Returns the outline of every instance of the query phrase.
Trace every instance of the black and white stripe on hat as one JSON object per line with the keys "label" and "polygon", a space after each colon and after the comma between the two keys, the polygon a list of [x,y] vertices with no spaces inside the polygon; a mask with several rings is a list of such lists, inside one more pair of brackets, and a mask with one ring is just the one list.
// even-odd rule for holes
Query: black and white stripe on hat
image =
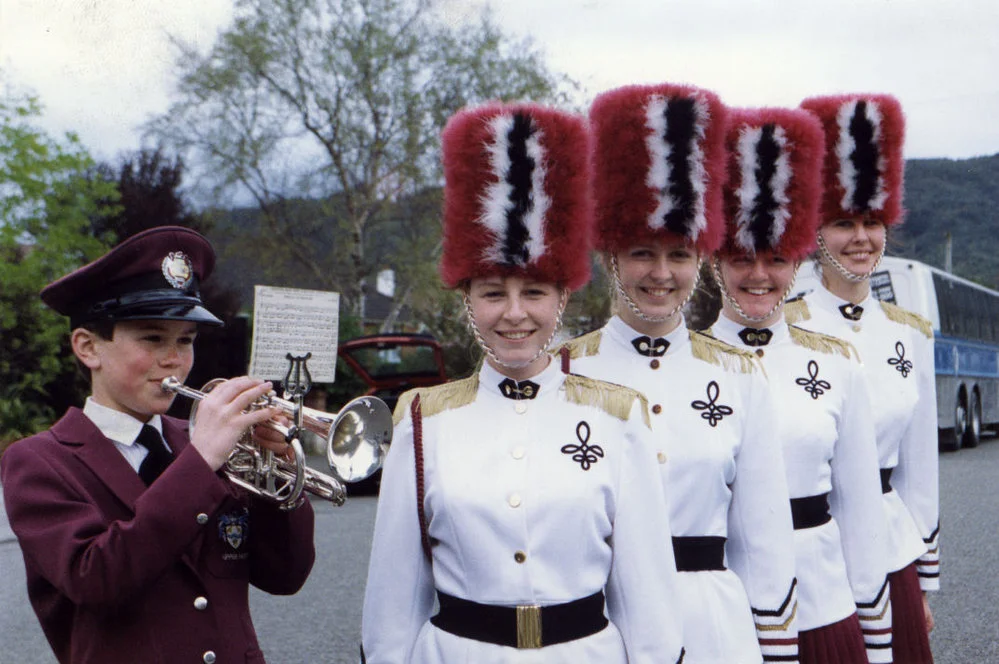
{"label": "black and white stripe on hat", "polygon": [[788,141],[783,128],[772,123],[757,127],[744,127],[740,132],[737,145],[737,155],[740,172],[740,184],[737,191],[738,205],[735,240],[739,247],[749,252],[774,248],[779,244],[791,215],[789,204],[788,189],[792,174],[788,149]]}
{"label": "black and white stripe on hat", "polygon": [[489,122],[495,139],[488,147],[490,167],[499,181],[488,187],[484,195],[482,217],[478,220],[491,231],[495,239],[486,249],[486,259],[494,263],[523,267],[538,260],[545,252],[545,221],[551,202],[544,189],[545,175],[545,156],[540,133],[527,113],[500,114]]}
{"label": "black and white stripe on hat", "polygon": [[881,114],[876,102],[860,99],[845,104],[840,108],[837,117],[839,132],[836,149],[839,166],[838,179],[844,190],[844,194],[841,205],[844,210],[855,212],[882,209],[888,197],[883,175],[886,163],[878,148],[881,137]]}
{"label": "black and white stripe on hat", "polygon": [[645,183],[656,191],[656,208],[648,220],[649,227],[657,230],[662,228],[695,241],[707,224],[705,213],[704,197],[707,186],[705,159],[700,143],[704,138],[709,116],[707,104],[693,96],[669,99],[662,96],[652,96],[646,109],[646,126],[652,130],[645,142],[652,162]]}

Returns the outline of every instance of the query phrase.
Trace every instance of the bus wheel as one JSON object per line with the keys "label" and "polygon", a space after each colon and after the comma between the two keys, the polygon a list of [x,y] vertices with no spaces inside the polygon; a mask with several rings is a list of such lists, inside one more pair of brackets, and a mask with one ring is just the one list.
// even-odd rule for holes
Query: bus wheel
{"label": "bus wheel", "polygon": [[965,433],[967,429],[967,395],[963,388],[959,390],[955,400],[953,425],[953,428],[943,429],[939,429],[939,445],[941,450],[953,452],[959,450],[965,437]]}
{"label": "bus wheel", "polygon": [[967,426],[962,441],[962,446],[969,448],[973,448],[977,447],[980,441],[982,416],[981,411],[981,404],[979,392],[976,388],[971,394],[969,407],[967,411]]}

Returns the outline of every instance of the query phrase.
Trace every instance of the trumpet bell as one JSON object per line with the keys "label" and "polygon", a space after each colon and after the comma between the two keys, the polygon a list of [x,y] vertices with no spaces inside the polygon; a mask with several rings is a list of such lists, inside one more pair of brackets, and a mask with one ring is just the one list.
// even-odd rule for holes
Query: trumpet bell
{"label": "trumpet bell", "polygon": [[361,481],[372,475],[382,464],[393,434],[393,420],[391,411],[383,401],[374,397],[359,397],[346,404],[338,413],[327,442],[327,460],[332,473],[342,481],[350,483]]}

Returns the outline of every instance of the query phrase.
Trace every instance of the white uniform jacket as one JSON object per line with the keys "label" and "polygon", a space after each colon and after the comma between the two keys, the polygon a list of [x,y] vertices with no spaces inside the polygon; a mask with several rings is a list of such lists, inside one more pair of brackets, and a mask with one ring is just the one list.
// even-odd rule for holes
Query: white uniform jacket
{"label": "white uniform jacket", "polygon": [[[539,385],[534,399],[511,400],[501,394],[499,384],[506,378],[486,363],[472,378],[404,394],[396,410],[397,427],[383,473],[362,617],[363,647],[368,664],[581,664],[658,664],[678,662],[682,653],[675,566],[670,547],[670,532],[644,399],[633,390],[564,374],[556,361],[531,381]],[[428,622],[434,609],[435,590],[478,603],[508,606],[562,604],[605,590],[610,625],[590,636],[537,649],[520,649],[459,637]],[[425,487],[424,505],[433,563],[422,552],[414,463],[414,429],[409,407],[415,392],[420,393]]]}
{"label": "white uniform jacket", "polygon": [[803,631],[830,625],[858,612],[870,663],[892,661],[891,617],[888,586],[887,540],[873,422],[863,368],[853,347],[841,340],[787,325],[783,320],[769,328],[772,337],[766,345],[754,348],[746,344],[738,333],[745,328],[722,315],[709,331],[716,338],[759,355],[779,406],[773,430],[782,444],[789,492],[792,499],[828,494],[830,521],[822,525],[795,530],[799,606],[798,627]]}
{"label": "white uniform jacket", "polygon": [[762,368],[754,356],[700,334],[688,331],[682,323],[665,338],[669,345],[660,358],[640,354],[633,341],[642,335],[615,316],[602,329],[568,342],[572,372],[626,385],[644,393],[648,398],[673,533],[677,537],[725,537],[726,570],[680,572],[686,664],[714,663],[734,664],[797,660],[797,607],[792,524],[779,441],[772,429],[774,406]]}
{"label": "white uniform jacket", "polygon": [[864,364],[874,417],[880,468],[891,469],[891,491],[884,495],[885,515],[888,523],[889,569],[895,572],[915,561],[923,591],[939,589],[939,516],[937,411],[932,327],[925,319],[887,303],[882,303],[870,296],[861,303],[862,313],[859,320],[847,320],[838,308],[849,304],[821,286],[805,297],[788,304],[786,314],[789,323],[842,338],[856,347]]}

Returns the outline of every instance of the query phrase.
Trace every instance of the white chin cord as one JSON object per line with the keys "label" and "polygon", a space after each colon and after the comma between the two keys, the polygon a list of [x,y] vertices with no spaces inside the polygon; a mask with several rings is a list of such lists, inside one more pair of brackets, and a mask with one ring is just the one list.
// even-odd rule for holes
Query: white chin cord
{"label": "white chin cord", "polygon": [[849,270],[837,260],[833,256],[826,246],[821,232],[818,232],[817,237],[820,252],[823,260],[819,262],[821,266],[827,263],[832,266],[843,278],[852,283],[860,283],[868,280],[871,276],[878,268],[884,256],[885,246],[882,247],[877,260],[871,270],[863,274],[857,274]]}
{"label": "white chin cord", "polygon": [[473,314],[468,292],[464,292],[463,297],[468,326],[483,352],[495,363],[500,366],[511,369],[522,369],[531,365],[545,354],[562,325],[562,319],[568,297],[568,290],[560,288],[560,301],[558,313],[555,325],[551,334],[544,344],[539,349],[535,356],[529,360],[521,362],[506,362],[499,359],[495,352],[485,341],[481,335]]}
{"label": "white chin cord", "polygon": [[696,277],[688,293],[682,302],[665,316],[650,316],[643,312],[628,294],[625,290],[619,275],[618,265],[616,255],[611,254],[610,259],[611,269],[617,293],[621,296],[625,303],[633,314],[641,320],[651,323],[664,323],[673,319],[687,304],[693,296],[697,286],[700,275],[701,261],[699,257],[697,268]]}
{"label": "white chin cord", "polygon": [[744,311],[733,296],[729,292],[726,287],[720,273],[720,261],[717,257],[711,262],[712,272],[715,280],[724,299],[741,318],[746,321],[752,323],[760,323],[769,319],[783,307],[785,301],[793,288],[794,284],[800,264],[795,267],[795,271],[792,278],[781,297],[772,309],[762,316],[751,316]]}

